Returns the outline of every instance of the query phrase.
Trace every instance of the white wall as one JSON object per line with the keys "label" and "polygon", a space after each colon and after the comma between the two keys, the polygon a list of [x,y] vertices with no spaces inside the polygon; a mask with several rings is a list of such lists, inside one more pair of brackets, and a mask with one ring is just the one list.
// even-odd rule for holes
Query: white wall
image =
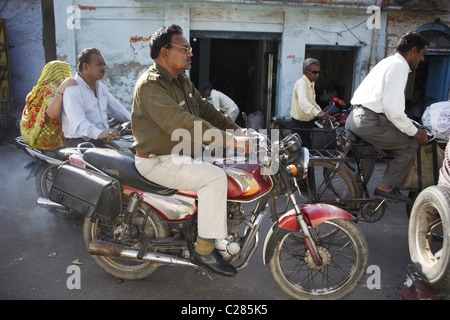
{"label": "white wall", "polygon": [[[267,4],[240,4],[236,1],[169,1],[165,2],[122,0],[111,1],[103,0],[92,0],[88,2],[76,0],[55,0],[55,15],[57,50],[58,58],[75,65],[76,54],[86,47],[98,47],[104,54],[109,67],[104,82],[110,90],[125,106],[130,107],[135,83],[140,74],[145,71],[152,62],[149,56],[148,44],[151,35],[162,26],[174,23],[179,24],[184,30],[188,39],[190,30],[263,32],[275,32],[282,33],[282,39],[279,63],[277,114],[282,115],[289,114],[292,91],[295,81],[302,75],[301,66],[305,56],[305,44],[328,45],[340,45],[361,47],[357,55],[355,81],[356,86],[360,81],[359,70],[363,75],[368,70],[372,52],[372,31],[366,25],[366,21],[370,15],[366,13],[367,5],[354,5],[352,1],[337,1],[346,5],[332,8],[328,5],[311,6],[310,1],[304,1],[304,6],[288,5],[294,1],[272,1]],[[385,18],[383,23],[375,52],[378,60],[383,57],[385,36]],[[79,28],[71,28],[67,26],[67,21],[71,22],[75,16],[71,6],[75,6],[75,11],[79,13]],[[367,0],[358,2],[371,4],[375,1]],[[366,43],[365,47],[358,39]]]}

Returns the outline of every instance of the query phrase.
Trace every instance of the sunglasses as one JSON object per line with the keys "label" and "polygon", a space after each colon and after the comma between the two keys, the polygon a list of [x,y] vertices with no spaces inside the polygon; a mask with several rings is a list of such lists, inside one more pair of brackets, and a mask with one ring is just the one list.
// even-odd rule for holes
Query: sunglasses
{"label": "sunglasses", "polygon": [[315,74],[319,74],[322,72],[320,71],[313,71],[306,69],[311,73]]}
{"label": "sunglasses", "polygon": [[182,50],[185,54],[192,53],[192,47],[190,46],[182,46],[171,43],[168,44],[170,45],[182,48]]}

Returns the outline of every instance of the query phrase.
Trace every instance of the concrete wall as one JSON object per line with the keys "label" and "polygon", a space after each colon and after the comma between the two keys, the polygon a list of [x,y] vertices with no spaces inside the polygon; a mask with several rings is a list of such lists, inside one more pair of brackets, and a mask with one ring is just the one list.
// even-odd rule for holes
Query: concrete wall
{"label": "concrete wall", "polygon": [[374,29],[367,28],[366,21],[371,14],[366,12],[368,6],[377,2],[372,0],[356,1],[337,0],[333,1],[246,1],[242,4],[237,1],[144,1],[122,0],[113,1],[101,0],[54,0],[57,50],[58,59],[67,61],[75,66],[76,54],[86,47],[96,47],[103,51],[109,68],[104,82],[110,90],[125,106],[130,107],[135,83],[139,76],[152,62],[149,56],[148,44],[151,34],[162,26],[174,23],[179,24],[185,31],[185,36],[189,37],[189,30],[243,31],[248,32],[273,32],[282,34],[277,90],[277,115],[289,115],[292,90],[295,82],[302,74],[301,67],[305,54],[305,44],[335,46],[354,46],[358,48],[355,69],[354,87],[358,85],[369,69],[371,59],[379,60],[384,57],[385,27],[386,15],[381,12],[381,28],[377,32],[373,43]]}
{"label": "concrete wall", "polygon": [[45,57],[43,43],[41,2],[38,0],[6,1],[0,1],[1,14],[1,18],[6,20],[6,24],[9,48],[13,103],[14,108],[13,113],[20,115],[25,104],[26,95],[30,92],[37,81],[45,64]]}

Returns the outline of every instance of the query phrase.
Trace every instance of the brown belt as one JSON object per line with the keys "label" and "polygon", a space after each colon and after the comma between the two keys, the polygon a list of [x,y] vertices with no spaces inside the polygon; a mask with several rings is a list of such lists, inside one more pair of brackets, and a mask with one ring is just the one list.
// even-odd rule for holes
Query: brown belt
{"label": "brown belt", "polygon": [[136,156],[139,157],[144,158],[148,158],[150,157],[150,153],[142,154],[136,151]]}

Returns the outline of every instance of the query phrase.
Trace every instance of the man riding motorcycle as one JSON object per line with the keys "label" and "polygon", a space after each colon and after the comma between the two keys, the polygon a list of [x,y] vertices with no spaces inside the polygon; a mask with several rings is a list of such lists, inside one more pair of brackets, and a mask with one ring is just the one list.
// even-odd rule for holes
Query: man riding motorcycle
{"label": "man riding motorcycle", "polygon": [[[152,59],[156,62],[138,80],[134,93],[132,113],[132,129],[135,140],[136,157],[135,162],[137,170],[146,178],[165,187],[198,192],[198,236],[195,249],[190,256],[191,262],[204,266],[214,272],[230,276],[236,275],[236,269],[223,258],[214,247],[214,240],[227,237],[226,205],[227,199],[227,177],[223,170],[209,163],[196,160],[194,164],[190,155],[173,154],[173,149],[178,143],[172,140],[173,130],[184,129],[189,132],[190,143],[224,145],[234,148],[235,140],[249,141],[247,137],[236,137],[225,131],[227,129],[241,129],[230,118],[224,115],[200,95],[183,71],[191,69],[192,48],[178,25],[160,28],[152,37],[150,45]],[[207,129],[216,129],[221,138],[214,142],[203,140],[204,134]],[[195,122],[201,122],[200,141],[195,141]]]}

